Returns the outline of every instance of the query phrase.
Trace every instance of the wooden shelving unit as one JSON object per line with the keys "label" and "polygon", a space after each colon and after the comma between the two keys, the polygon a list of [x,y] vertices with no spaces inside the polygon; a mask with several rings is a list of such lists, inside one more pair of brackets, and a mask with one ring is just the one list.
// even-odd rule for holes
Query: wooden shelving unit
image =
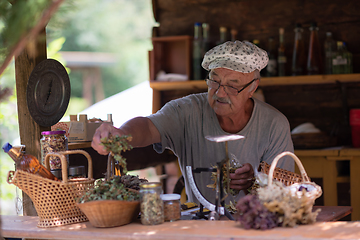
{"label": "wooden shelving unit", "polygon": [[[360,74],[356,73],[357,74],[344,74],[322,75],[312,75],[296,76],[274,77],[265,77],[261,78],[260,85],[261,86],[289,85],[314,84],[330,84],[338,82],[360,82]],[[154,90],[160,91],[177,90],[190,90],[207,89],[206,81],[202,80],[195,80],[191,81],[171,82],[162,82],[150,81],[150,87]]]}

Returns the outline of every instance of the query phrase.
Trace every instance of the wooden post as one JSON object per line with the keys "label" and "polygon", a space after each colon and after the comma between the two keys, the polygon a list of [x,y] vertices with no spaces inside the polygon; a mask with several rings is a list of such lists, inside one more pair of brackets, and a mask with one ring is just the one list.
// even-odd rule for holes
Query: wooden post
{"label": "wooden post", "polygon": [[[40,139],[42,131],[50,130],[50,127],[43,127],[39,125],[32,119],[27,106],[26,94],[27,84],[31,73],[35,66],[47,58],[46,45],[46,38],[45,27],[42,32],[37,37],[35,40],[29,42],[27,46],[15,59],[15,66],[16,84],[17,98],[18,114],[19,128],[21,144],[26,145],[26,153],[33,155],[40,160],[41,156],[40,149]],[[30,198],[27,195],[23,193],[23,214],[26,216],[36,216],[37,213]]]}

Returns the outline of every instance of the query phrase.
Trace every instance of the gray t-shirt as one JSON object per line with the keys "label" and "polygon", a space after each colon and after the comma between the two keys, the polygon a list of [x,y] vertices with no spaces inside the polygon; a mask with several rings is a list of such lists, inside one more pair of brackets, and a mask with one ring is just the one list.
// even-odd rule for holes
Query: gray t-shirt
{"label": "gray t-shirt", "polygon": [[[185,184],[188,201],[197,202],[190,189],[186,175],[186,166],[192,166],[193,169],[201,167],[205,168],[214,167],[222,160],[225,159],[225,143],[215,143],[204,138],[208,135],[215,136],[227,134],[220,126],[214,110],[210,106],[207,99],[207,93],[202,93],[198,94],[193,94],[179,99],[173,100],[165,104],[163,108],[156,113],[148,117],[156,127],[160,133],[161,137],[161,143],[154,144],[154,149],[160,153],[167,149],[171,149],[178,158],[180,167],[185,180]],[[254,103],[254,107],[252,115],[248,123],[238,134],[242,135],[246,138],[228,142],[228,148],[229,156],[234,156],[241,164],[250,163],[254,169],[258,167],[262,160],[270,164],[277,155],[285,151],[294,151],[290,133],[290,127],[288,121],[284,115],[271,106],[253,97]],[[209,201],[215,203],[215,191],[207,187],[207,185],[213,183],[210,172],[203,172],[201,173],[194,173],[194,178],[198,188],[202,195]],[[294,161],[290,158],[285,157],[279,160],[277,167],[292,171],[294,171]],[[241,190],[239,197],[245,195]]]}

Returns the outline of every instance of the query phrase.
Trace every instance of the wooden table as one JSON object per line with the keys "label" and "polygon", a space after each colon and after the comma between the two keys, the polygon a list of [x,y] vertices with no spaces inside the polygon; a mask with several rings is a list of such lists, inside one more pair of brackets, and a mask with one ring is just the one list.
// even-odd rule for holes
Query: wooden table
{"label": "wooden table", "polygon": [[276,228],[268,231],[254,230],[246,230],[242,228],[234,221],[216,221],[194,220],[184,220],[176,221],[171,223],[167,222],[163,224],[154,226],[144,226],[139,221],[123,226],[111,228],[95,228],[88,222],[81,223],[51,228],[37,228],[38,217],[24,216],[1,216],[2,225],[1,227],[3,237],[46,239],[83,239],[90,240],[95,239],[99,240],[126,239],[170,239],[174,240],[181,239],[247,239],[251,240],[276,239],[292,239],[296,240],[317,239],[356,239],[360,238],[360,222],[323,222],[337,220],[351,212],[351,207],[340,207],[313,207],[322,209],[317,218],[317,223],[310,225],[305,225],[294,228]]}
{"label": "wooden table", "polygon": [[[337,197],[338,197],[337,186],[337,182],[350,182],[351,204],[353,211],[351,217],[352,221],[360,220],[360,176],[359,178],[360,170],[360,149],[352,148],[341,148],[337,149],[311,150],[296,150],[295,153],[301,161],[307,173],[310,178],[323,178],[323,184],[324,206],[338,206]],[[350,176],[344,177],[338,175],[338,171],[336,165],[336,161],[343,161],[348,159],[350,162]]]}

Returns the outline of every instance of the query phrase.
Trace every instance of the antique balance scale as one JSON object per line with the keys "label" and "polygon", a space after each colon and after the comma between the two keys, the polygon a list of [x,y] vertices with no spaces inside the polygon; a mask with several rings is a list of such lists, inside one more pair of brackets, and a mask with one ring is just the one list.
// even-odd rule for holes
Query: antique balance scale
{"label": "antique balance scale", "polygon": [[[203,210],[204,207],[210,210],[208,220],[219,220],[221,215],[227,216],[230,220],[234,220],[233,216],[229,213],[225,207],[225,199],[228,194],[224,197],[223,179],[224,175],[222,170],[222,166],[226,163],[227,175],[228,177],[229,175],[230,161],[228,151],[228,141],[232,141],[242,139],[244,138],[244,136],[238,135],[234,135],[211,136],[205,136],[206,139],[210,141],[219,143],[221,142],[225,142],[225,158],[219,162],[217,162],[217,168],[198,168],[192,169],[192,166],[186,166],[186,172],[191,189],[193,193],[197,199],[200,203],[200,211],[195,218],[207,218],[204,213]],[[216,172],[217,181],[216,188],[215,204],[210,203],[200,192],[197,187],[194,178],[194,173],[200,173],[203,172]],[[229,180],[227,186],[227,193],[229,193]]]}

